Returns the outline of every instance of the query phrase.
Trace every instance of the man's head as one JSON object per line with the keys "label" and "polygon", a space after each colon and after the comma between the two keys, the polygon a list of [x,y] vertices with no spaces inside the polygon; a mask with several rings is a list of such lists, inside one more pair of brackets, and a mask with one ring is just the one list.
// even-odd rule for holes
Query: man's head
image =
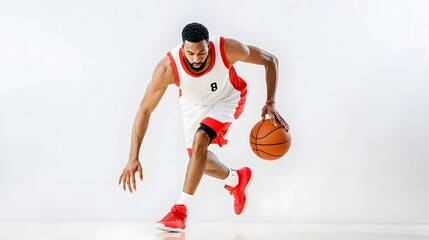
{"label": "man's head", "polygon": [[192,69],[193,70],[198,72],[204,69],[207,59],[209,51],[209,33],[206,27],[199,23],[194,22],[185,26],[182,31],[182,38],[183,42],[182,44],[185,57]]}

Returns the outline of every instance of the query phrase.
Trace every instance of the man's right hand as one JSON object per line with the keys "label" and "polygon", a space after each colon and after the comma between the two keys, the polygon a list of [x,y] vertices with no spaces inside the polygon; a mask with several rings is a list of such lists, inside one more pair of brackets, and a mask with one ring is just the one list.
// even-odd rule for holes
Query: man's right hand
{"label": "man's right hand", "polygon": [[[130,192],[131,193],[137,190],[136,188],[136,184],[135,175],[138,171],[140,180],[143,181],[143,177],[142,168],[140,162],[137,160],[129,160],[123,170],[121,176],[120,174],[119,183],[120,186],[122,182],[123,190],[126,191],[126,189],[127,185]],[[132,182],[133,187],[132,189],[131,184]]]}

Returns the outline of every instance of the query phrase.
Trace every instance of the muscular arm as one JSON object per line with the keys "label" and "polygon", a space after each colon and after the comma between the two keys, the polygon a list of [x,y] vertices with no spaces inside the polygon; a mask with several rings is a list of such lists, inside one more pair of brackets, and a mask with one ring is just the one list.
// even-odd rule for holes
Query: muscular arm
{"label": "muscular arm", "polygon": [[287,124],[277,111],[274,106],[276,92],[278,73],[278,61],[276,57],[272,54],[262,49],[252,46],[246,45],[236,40],[232,39],[225,39],[224,45],[225,53],[227,59],[230,66],[239,61],[261,65],[265,66],[265,71],[267,91],[266,96],[267,101],[264,107],[263,107],[261,115],[264,119],[266,114],[269,114],[272,122],[276,126],[278,122],[287,129],[289,128]]}
{"label": "muscular arm", "polygon": [[149,121],[151,114],[156,107],[160,101],[166,90],[169,85],[175,82],[174,73],[169,60],[167,56],[159,62],[154,71],[151,81],[147,87],[145,94],[141,102],[136,115],[135,118],[132,131],[131,146],[129,157],[129,160],[137,160],[141,144],[146,133]]}
{"label": "muscular arm", "polygon": [[128,161],[121,174],[119,180],[120,185],[122,182],[123,189],[125,192],[127,185],[130,192],[136,191],[135,173],[138,172],[141,180],[143,180],[143,174],[141,165],[139,161],[139,153],[142,142],[146,132],[151,114],[154,110],[160,101],[168,86],[169,85],[175,82],[175,77],[170,61],[166,55],[158,64],[155,69],[151,80],[147,88],[136,115],[132,129],[131,146]]}
{"label": "muscular arm", "polygon": [[267,88],[267,101],[274,101],[276,92],[278,71],[278,61],[276,57],[270,53],[262,49],[252,46],[245,45],[237,40],[229,39],[225,39],[224,47],[226,56],[230,65],[231,66],[238,61],[240,61],[259,65],[263,65],[265,67]]}

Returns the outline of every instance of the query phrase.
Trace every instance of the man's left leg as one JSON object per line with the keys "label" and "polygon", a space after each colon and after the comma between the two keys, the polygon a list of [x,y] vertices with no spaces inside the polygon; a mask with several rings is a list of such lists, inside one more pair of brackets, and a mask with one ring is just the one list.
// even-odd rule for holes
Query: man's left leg
{"label": "man's left leg", "polygon": [[246,195],[245,191],[248,184],[252,176],[250,168],[246,167],[236,170],[227,167],[222,163],[218,159],[216,155],[212,152],[208,150],[208,157],[206,167],[204,173],[210,176],[221,180],[225,183],[225,187],[234,197],[234,210],[237,215],[241,214],[245,206],[246,202]]}

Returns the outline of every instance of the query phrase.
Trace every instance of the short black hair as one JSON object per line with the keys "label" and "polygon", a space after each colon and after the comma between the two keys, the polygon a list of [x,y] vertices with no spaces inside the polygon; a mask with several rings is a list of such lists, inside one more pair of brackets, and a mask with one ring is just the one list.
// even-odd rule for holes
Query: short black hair
{"label": "short black hair", "polygon": [[199,42],[203,40],[209,41],[209,34],[208,30],[205,26],[201,24],[196,22],[193,22],[188,24],[183,28],[182,33],[182,42],[187,41],[195,43]]}

